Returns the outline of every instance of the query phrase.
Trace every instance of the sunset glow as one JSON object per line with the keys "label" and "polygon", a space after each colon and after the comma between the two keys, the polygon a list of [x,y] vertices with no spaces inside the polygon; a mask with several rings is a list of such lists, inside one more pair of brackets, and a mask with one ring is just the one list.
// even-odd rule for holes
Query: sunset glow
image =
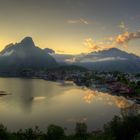
{"label": "sunset glow", "polygon": [[0,36],[0,50],[2,50],[7,44],[19,42],[23,38],[26,36],[31,36],[40,48],[49,48],[53,49],[58,53],[76,54],[105,49],[107,48],[118,47],[123,50],[140,55],[140,51],[139,46],[140,45],[139,32],[140,27],[139,22],[140,22],[139,11],[140,2],[136,0],[133,1],[129,0],[108,0],[104,1],[100,0],[42,0],[39,1],[29,0],[20,1],[22,0],[14,0],[10,1],[6,0],[1,0],[0,9],[0,16],[1,20],[0,25],[1,29]]}

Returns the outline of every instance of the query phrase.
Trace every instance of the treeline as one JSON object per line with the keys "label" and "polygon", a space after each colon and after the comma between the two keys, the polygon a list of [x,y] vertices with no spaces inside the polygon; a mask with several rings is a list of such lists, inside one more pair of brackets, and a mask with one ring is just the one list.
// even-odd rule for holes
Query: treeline
{"label": "treeline", "polygon": [[112,121],[105,125],[103,131],[99,133],[91,133],[87,132],[87,125],[84,123],[76,123],[75,132],[75,133],[71,135],[67,135],[66,136],[65,131],[62,127],[55,125],[49,125],[46,132],[42,132],[37,125],[35,128],[31,128],[23,130],[20,130],[16,132],[12,132],[8,131],[6,127],[1,124],[0,127],[0,140],[140,140],[140,115],[136,115],[138,116],[125,116],[121,117],[115,116]]}

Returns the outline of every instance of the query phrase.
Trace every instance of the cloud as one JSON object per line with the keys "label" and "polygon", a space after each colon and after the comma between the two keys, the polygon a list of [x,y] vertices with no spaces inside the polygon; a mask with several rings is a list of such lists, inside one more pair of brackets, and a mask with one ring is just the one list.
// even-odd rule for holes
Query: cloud
{"label": "cloud", "polygon": [[129,18],[132,20],[139,20],[140,19],[140,15],[137,15]]}
{"label": "cloud", "polygon": [[136,33],[126,31],[126,32],[123,33],[118,35],[115,39],[116,43],[118,44],[127,46],[127,43],[132,40],[136,39],[140,39],[140,31],[134,32]]}
{"label": "cloud", "polygon": [[123,21],[122,21],[119,26],[122,30],[123,28],[123,31],[127,31],[128,29]]}
{"label": "cloud", "polygon": [[60,50],[55,50],[59,53],[64,53],[66,51]]}
{"label": "cloud", "polygon": [[112,42],[110,42],[110,40],[104,42],[98,41],[98,42],[93,40],[92,38],[87,38],[86,40],[85,38],[84,45],[87,46],[88,51],[92,52],[90,51],[96,52],[107,49],[115,47],[114,43]]}
{"label": "cloud", "polygon": [[68,20],[67,23],[72,24],[83,24],[88,25],[90,23],[88,21],[82,18],[75,20]]}
{"label": "cloud", "polygon": [[88,51],[96,52],[99,51],[103,50],[117,47],[121,45],[127,47],[129,42],[133,40],[140,39],[140,30],[139,30],[136,32],[129,32],[127,27],[125,26],[124,22],[120,22],[122,23],[118,26],[123,30],[121,34],[117,34],[119,35],[112,37],[114,36],[107,37],[102,40],[104,41],[95,41],[91,38],[89,38],[85,39],[84,44],[87,47]]}
{"label": "cloud", "polygon": [[124,31],[122,33],[116,36],[114,40],[116,44],[126,46],[128,46],[126,45],[130,42],[129,41],[136,39],[140,39],[140,30],[139,30],[136,32],[129,32],[127,27],[126,26],[124,22],[121,22],[120,26],[119,27]]}
{"label": "cloud", "polygon": [[90,23],[84,19],[80,19],[80,22],[87,25]]}
{"label": "cloud", "polygon": [[93,41],[93,39],[92,38],[89,38],[85,39],[85,43],[84,41],[85,46],[87,46],[89,50],[92,50],[97,51],[101,50],[101,47],[98,42]]}

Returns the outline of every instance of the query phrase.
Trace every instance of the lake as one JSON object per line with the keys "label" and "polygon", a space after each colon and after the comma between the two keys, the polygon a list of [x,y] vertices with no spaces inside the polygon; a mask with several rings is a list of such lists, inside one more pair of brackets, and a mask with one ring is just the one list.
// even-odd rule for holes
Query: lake
{"label": "lake", "polygon": [[129,107],[132,103],[124,98],[122,97],[113,96],[107,93],[98,92],[97,90],[91,90],[83,87],[79,87],[75,85],[71,82],[52,82],[39,79],[32,79],[10,78],[0,78],[0,91],[6,91],[9,95],[4,96],[0,96],[0,122],[8,127],[8,130],[15,131],[21,128],[28,128],[37,125],[44,131],[49,124],[54,124],[59,125],[67,129],[68,132],[73,132],[76,122],[80,121],[82,122],[86,122],[90,131],[97,129],[102,129],[103,125],[112,119],[114,115],[119,115],[125,108]]}

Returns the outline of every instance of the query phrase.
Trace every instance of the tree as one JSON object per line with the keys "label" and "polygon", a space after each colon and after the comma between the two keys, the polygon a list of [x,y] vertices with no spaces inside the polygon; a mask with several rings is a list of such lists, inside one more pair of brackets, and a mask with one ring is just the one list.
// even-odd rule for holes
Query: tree
{"label": "tree", "polygon": [[48,140],[60,140],[64,135],[64,129],[62,127],[55,125],[51,125],[48,127],[47,136]]}
{"label": "tree", "polygon": [[135,115],[137,116],[132,116],[118,117],[116,116],[109,124],[108,123],[106,127],[105,125],[104,131],[105,129],[105,133],[106,135],[110,135],[110,134],[114,137],[115,137],[116,140],[132,140],[139,132],[140,134],[140,115]]}
{"label": "tree", "polygon": [[8,134],[6,126],[5,128],[1,123],[0,126],[0,139],[4,140],[2,139],[7,140],[8,138]]}
{"label": "tree", "polygon": [[140,133],[136,135],[134,139],[135,140],[140,140]]}
{"label": "tree", "polygon": [[81,138],[86,139],[87,135],[87,125],[84,123],[79,122],[81,123],[76,123],[75,133],[76,137],[80,137]]}

